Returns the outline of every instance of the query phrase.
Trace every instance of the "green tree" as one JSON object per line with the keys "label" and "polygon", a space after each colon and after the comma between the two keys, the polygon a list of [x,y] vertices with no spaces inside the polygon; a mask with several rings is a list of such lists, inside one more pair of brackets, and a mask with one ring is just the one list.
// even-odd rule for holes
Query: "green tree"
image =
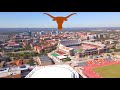
{"label": "green tree", "polygon": [[114,52],[119,52],[120,50],[120,49],[115,49]]}
{"label": "green tree", "polygon": [[1,52],[4,50],[0,49],[0,53]]}
{"label": "green tree", "polygon": [[6,62],[8,62],[13,61],[8,57],[6,57]]}
{"label": "green tree", "polygon": [[71,60],[67,55],[66,61],[71,61]]}
{"label": "green tree", "polygon": [[118,44],[118,41],[114,41],[114,44]]}
{"label": "green tree", "polygon": [[31,46],[30,45],[26,45],[24,48],[24,50],[31,50]]}
{"label": "green tree", "polygon": [[62,60],[62,61],[66,62],[67,61],[71,61],[71,59],[67,56],[68,57]]}
{"label": "green tree", "polygon": [[31,66],[35,65],[34,64],[34,61],[32,60],[30,60],[26,63],[29,64]]}

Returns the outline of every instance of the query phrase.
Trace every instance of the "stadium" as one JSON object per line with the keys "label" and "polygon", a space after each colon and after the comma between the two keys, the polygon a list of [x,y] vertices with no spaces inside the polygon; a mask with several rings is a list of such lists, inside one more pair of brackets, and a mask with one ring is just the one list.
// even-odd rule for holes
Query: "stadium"
{"label": "stadium", "polygon": [[78,58],[91,55],[101,54],[107,51],[108,50],[110,49],[105,47],[107,46],[103,44],[102,44],[99,42],[91,42],[87,41],[75,40],[64,40],[60,41],[60,43],[58,45],[58,50],[66,53],[71,56],[75,56],[73,55],[78,56]]}
{"label": "stadium", "polygon": [[59,60],[57,61],[61,60],[60,61],[68,57],[69,55],[69,57],[74,56],[75,58],[79,58],[87,56],[95,55],[100,54],[102,54],[108,50],[105,45],[97,42],[92,42],[92,43],[88,41],[89,42],[84,41],[82,41],[79,39],[75,40],[77,39],[69,40],[71,39],[63,39],[65,40],[61,40],[58,45],[56,50],[49,55],[49,57],[53,59],[53,58]]}

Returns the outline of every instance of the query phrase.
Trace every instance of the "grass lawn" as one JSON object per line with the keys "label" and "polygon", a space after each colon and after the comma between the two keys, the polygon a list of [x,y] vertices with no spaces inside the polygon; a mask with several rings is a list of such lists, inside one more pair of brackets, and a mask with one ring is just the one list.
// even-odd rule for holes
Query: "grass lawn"
{"label": "grass lawn", "polygon": [[55,57],[59,56],[59,55],[55,53],[51,54]]}
{"label": "grass lawn", "polygon": [[79,53],[83,51],[83,49],[78,49],[80,50],[75,50],[75,52],[79,52]]}
{"label": "grass lawn", "polygon": [[95,72],[104,78],[120,78],[120,65],[114,64],[113,65],[105,66],[98,67],[93,69]]}

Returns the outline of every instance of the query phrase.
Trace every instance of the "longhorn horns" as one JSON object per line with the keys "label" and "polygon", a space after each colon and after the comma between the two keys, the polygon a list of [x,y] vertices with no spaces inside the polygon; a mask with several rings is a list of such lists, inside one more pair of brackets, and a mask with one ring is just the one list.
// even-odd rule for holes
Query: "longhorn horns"
{"label": "longhorn horns", "polygon": [[45,14],[51,17],[51,18],[55,18],[55,17],[47,13],[43,13]]}
{"label": "longhorn horns", "polygon": [[68,18],[73,15],[77,13],[73,13],[69,15],[64,18]]}
{"label": "longhorn horns", "polygon": [[[47,13],[43,13],[45,14],[51,17],[51,18],[55,18],[55,17]],[[73,15],[77,13],[73,13],[69,15],[64,18],[68,18]]]}

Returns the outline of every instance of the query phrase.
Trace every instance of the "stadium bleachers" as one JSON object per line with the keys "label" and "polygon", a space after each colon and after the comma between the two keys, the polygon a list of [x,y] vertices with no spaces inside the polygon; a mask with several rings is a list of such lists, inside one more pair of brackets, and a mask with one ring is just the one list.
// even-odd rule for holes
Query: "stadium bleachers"
{"label": "stadium bleachers", "polygon": [[59,42],[65,46],[78,45],[81,43],[79,40],[64,40],[66,41],[62,40],[64,41]]}
{"label": "stadium bleachers", "polygon": [[87,66],[86,62],[81,62],[77,64],[81,67],[82,66]]}
{"label": "stadium bleachers", "polygon": [[95,64],[99,64],[107,62],[106,60],[100,59],[96,59],[98,60],[87,61],[86,64],[89,65]]}
{"label": "stadium bleachers", "polygon": [[63,52],[58,50],[58,51],[55,52],[60,55],[64,55],[67,54]]}

